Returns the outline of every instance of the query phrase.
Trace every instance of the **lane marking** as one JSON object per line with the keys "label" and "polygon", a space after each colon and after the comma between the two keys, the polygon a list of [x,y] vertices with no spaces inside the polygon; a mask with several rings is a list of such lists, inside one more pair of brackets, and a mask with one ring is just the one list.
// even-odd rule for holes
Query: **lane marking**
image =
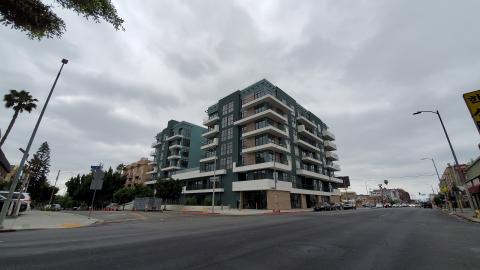
{"label": "lane marking", "polygon": [[83,225],[76,223],[66,223],[62,224],[58,227],[65,228],[75,228],[80,227]]}

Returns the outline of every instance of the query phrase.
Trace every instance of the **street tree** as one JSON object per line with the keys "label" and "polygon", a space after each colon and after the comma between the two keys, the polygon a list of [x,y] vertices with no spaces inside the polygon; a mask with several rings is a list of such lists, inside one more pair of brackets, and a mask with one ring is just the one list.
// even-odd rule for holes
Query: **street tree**
{"label": "street tree", "polygon": [[29,113],[36,108],[36,104],[35,104],[38,100],[32,97],[29,92],[23,90],[19,91],[11,89],[9,94],[4,95],[5,108],[13,108],[14,112],[12,119],[11,119],[6,131],[0,141],[0,147],[2,147],[12,128],[19,114],[25,111]]}
{"label": "street tree", "polygon": [[[94,203],[96,207],[103,207],[107,205],[113,201],[113,194],[124,186],[126,177],[115,171],[115,173],[111,167],[105,173],[104,177],[103,182],[102,190],[98,190],[96,194],[96,198]],[[88,174],[78,175],[69,179],[66,183],[67,190],[67,194],[78,204],[90,204],[92,197],[92,191],[90,190],[90,186],[92,179],[92,174],[90,173]]]}
{"label": "street tree", "polygon": [[135,185],[134,186],[134,191],[135,197],[153,197],[154,193],[153,189],[147,186],[141,184],[137,184]]}
{"label": "street tree", "polygon": [[113,195],[113,201],[123,206],[123,210],[125,208],[125,204],[131,201],[135,198],[135,189],[131,187],[123,187],[115,192]]}
{"label": "street tree", "polygon": [[110,0],[91,0],[87,1],[71,0],[53,0],[48,3],[43,3],[46,1],[36,0],[2,0],[0,3],[0,21],[3,25],[26,33],[29,38],[34,39],[51,38],[55,37],[60,38],[66,29],[66,25],[63,19],[61,18],[53,11],[54,7],[51,3],[56,3],[57,7],[70,10],[87,19],[91,19],[98,24],[101,19],[113,25],[116,30],[124,30],[123,25],[124,20],[118,16],[116,9]]}
{"label": "street tree", "polygon": [[167,179],[160,179],[156,181],[155,188],[157,193],[157,197],[162,198],[162,200],[164,204],[164,211],[166,208],[166,204],[168,199],[175,201],[179,199],[180,198],[183,186],[183,181],[177,180],[171,179],[173,178],[169,178]]}
{"label": "street tree", "polygon": [[[30,193],[32,200],[37,203],[46,202],[48,201],[53,188],[48,182],[47,176],[50,171],[50,150],[49,146],[47,142],[43,142],[36,153],[34,154],[32,158],[28,163],[28,172],[29,176],[28,183],[28,192]],[[54,194],[59,190],[55,187]]]}

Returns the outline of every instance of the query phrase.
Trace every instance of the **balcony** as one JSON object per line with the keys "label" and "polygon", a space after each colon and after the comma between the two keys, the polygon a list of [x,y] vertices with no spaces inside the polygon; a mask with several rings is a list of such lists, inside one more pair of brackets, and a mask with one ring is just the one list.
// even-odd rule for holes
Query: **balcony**
{"label": "balcony", "polygon": [[218,124],[214,126],[215,127],[210,129],[201,135],[205,138],[209,138],[213,137],[218,134],[219,130],[219,126]]}
{"label": "balcony", "polygon": [[338,149],[337,148],[336,144],[330,141],[325,141],[324,144],[325,150],[329,151],[333,151]]}
{"label": "balcony", "polygon": [[321,150],[317,147],[299,138],[297,138],[294,142],[300,147],[301,147],[310,151],[316,152],[320,152]]}
{"label": "balcony", "polygon": [[214,138],[213,140],[209,140],[200,147],[203,150],[211,149],[212,148],[218,146],[218,138]]}
{"label": "balcony", "polygon": [[199,167],[195,168],[184,169],[180,171],[177,171],[173,173],[173,178],[181,180],[198,178],[214,176],[214,174],[217,176],[226,174],[226,170],[224,169],[217,170],[213,171],[200,172]]}
{"label": "balcony", "polygon": [[235,172],[243,172],[256,170],[267,169],[274,169],[280,171],[288,172],[291,171],[291,163],[286,161],[281,162],[277,161],[276,162],[270,161],[266,161],[268,162],[256,162],[249,164],[242,164],[240,163],[238,167],[234,161],[232,171]]}
{"label": "balcony", "polygon": [[220,119],[218,115],[214,115],[204,119],[203,121],[203,125],[205,126],[209,126],[216,123]]}
{"label": "balcony", "polygon": [[321,165],[323,164],[321,160],[317,159],[312,156],[311,156],[305,155],[307,156],[302,156],[302,161],[308,163],[312,163],[317,165]]}
{"label": "balcony", "polygon": [[297,121],[306,125],[313,129],[318,127],[317,126],[314,122],[313,122],[305,117],[306,116],[301,115],[297,117]]}
{"label": "balcony", "polygon": [[340,166],[337,164],[332,163],[330,164],[326,164],[326,168],[333,171],[340,171]]}
{"label": "balcony", "polygon": [[257,93],[257,96],[252,95],[252,96],[247,97],[242,100],[242,108],[247,109],[263,103],[268,103],[275,107],[279,108],[284,110],[293,111],[293,109],[273,95],[273,93],[268,92],[264,92],[262,93]]}
{"label": "balcony", "polygon": [[151,146],[153,148],[157,148],[160,144],[161,146],[161,142],[160,141],[158,142],[153,142]]}
{"label": "balcony", "polygon": [[260,179],[256,180],[236,181],[232,182],[232,191],[243,191],[266,190],[274,190],[276,186],[276,190],[287,191],[291,191],[292,189],[292,183],[290,182],[277,180],[277,182],[275,186],[275,181],[272,179]]}
{"label": "balcony", "polygon": [[151,171],[147,171],[146,174],[153,174],[158,172],[157,169],[158,168],[155,168]]}
{"label": "balcony", "polygon": [[338,155],[335,153],[331,151],[326,151],[325,154],[325,156],[327,160],[336,161],[338,160]]}
{"label": "balcony", "polygon": [[185,137],[181,134],[174,134],[166,138],[166,141],[171,141],[177,139],[181,139]]}
{"label": "balcony", "polygon": [[150,156],[156,156],[157,154],[155,150],[150,152]]}
{"label": "balcony", "polygon": [[161,171],[168,171],[179,170],[182,168],[178,166],[170,166],[168,167],[162,168]]}
{"label": "balcony", "polygon": [[[202,193],[211,193],[213,190],[213,183],[211,182],[207,184],[202,184],[188,185],[183,187],[182,192],[183,194]],[[215,192],[224,192],[223,184],[221,183],[215,183]]]}
{"label": "balcony", "polygon": [[154,160],[152,161],[151,161],[147,164],[150,165],[156,165],[157,163],[158,162]]}
{"label": "balcony", "polygon": [[305,125],[299,125],[298,128],[298,133],[303,135],[317,142],[323,142],[323,140],[319,137],[313,133],[306,129]]}
{"label": "balcony", "polygon": [[244,147],[241,152],[241,154],[244,154],[256,152],[266,150],[271,150],[280,153],[288,153],[291,151],[290,150],[286,144],[279,144],[272,142],[271,142],[264,144],[260,145],[244,146]]}
{"label": "balcony", "polygon": [[331,132],[325,129],[325,130],[322,131],[322,134],[324,139],[332,141],[335,140],[335,135]]}
{"label": "balcony", "polygon": [[321,174],[321,173],[308,170],[304,169],[297,169],[296,174],[302,176],[309,178],[317,179],[321,180],[326,181],[337,183],[343,183],[343,180],[325,175]]}
{"label": "balcony", "polygon": [[288,121],[287,117],[280,114],[271,109],[268,109],[259,113],[253,112],[242,115],[244,116],[239,120],[234,122],[235,125],[243,125],[256,120],[261,119],[266,117],[276,121],[279,122],[286,124],[288,123]]}
{"label": "balcony", "polygon": [[246,138],[255,136],[261,134],[265,133],[274,135],[278,137],[286,138],[290,137],[289,136],[286,130],[282,130],[276,127],[271,125],[267,125],[267,126],[260,128],[247,131],[243,133],[242,134],[242,138]]}
{"label": "balcony", "polygon": [[215,159],[217,159],[216,153],[215,155],[207,156],[199,160],[200,163],[206,163],[215,161]]}
{"label": "balcony", "polygon": [[169,156],[166,158],[170,160],[171,159],[180,159],[181,157],[181,156],[177,154],[174,154]]}
{"label": "balcony", "polygon": [[179,143],[175,144],[174,144],[170,146],[169,145],[169,150],[179,149],[186,148],[190,148],[187,146],[182,145]]}

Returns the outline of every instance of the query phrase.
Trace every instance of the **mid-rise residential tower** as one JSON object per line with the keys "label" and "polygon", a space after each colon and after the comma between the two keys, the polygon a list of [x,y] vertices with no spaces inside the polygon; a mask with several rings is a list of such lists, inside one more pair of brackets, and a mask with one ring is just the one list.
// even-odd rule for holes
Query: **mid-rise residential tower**
{"label": "mid-rise residential tower", "polygon": [[196,200],[199,204],[211,197],[213,189],[212,180],[217,179],[215,193],[216,203],[241,208],[266,209],[282,209],[311,207],[319,201],[331,201],[332,197],[339,198],[340,193],[335,186],[343,181],[335,177],[335,172],[340,170],[339,165],[333,162],[339,160],[336,152],[335,137],[324,122],[315,115],[297,103],[294,99],[279,88],[264,79],[242,90],[235,91],[208,108],[203,123],[209,129],[202,134],[206,141],[200,148],[206,152],[200,159],[198,169],[178,170],[171,174],[173,178],[186,180],[184,191],[185,196]]}
{"label": "mid-rise residential tower", "polygon": [[172,176],[176,171],[191,168],[199,167],[199,161],[203,153],[200,148],[202,143],[206,140],[201,135],[208,129],[183,121],[170,120],[168,123],[166,128],[156,135],[156,141],[151,145],[154,149],[151,153],[153,160],[149,163],[153,166],[153,170],[148,173],[151,175],[151,181],[155,181],[160,178],[167,178]]}

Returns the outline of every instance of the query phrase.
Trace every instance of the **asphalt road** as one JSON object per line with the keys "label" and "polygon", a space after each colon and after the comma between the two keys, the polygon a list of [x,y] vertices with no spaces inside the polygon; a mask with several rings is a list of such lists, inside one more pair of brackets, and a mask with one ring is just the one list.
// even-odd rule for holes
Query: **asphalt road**
{"label": "asphalt road", "polygon": [[0,233],[0,269],[206,269],[402,269],[480,269],[480,224],[471,223],[451,217],[437,210],[428,209],[402,208],[391,209],[352,210],[328,213],[311,213],[253,216],[222,216],[149,213],[139,214],[138,219],[130,218],[123,222],[112,222],[85,228]]}

